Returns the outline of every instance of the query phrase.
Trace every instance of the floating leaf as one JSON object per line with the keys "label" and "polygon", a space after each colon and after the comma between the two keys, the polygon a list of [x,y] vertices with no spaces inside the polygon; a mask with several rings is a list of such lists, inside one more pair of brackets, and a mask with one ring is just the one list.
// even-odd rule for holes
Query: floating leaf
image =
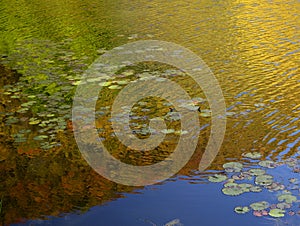
{"label": "floating leaf", "polygon": [[295,184],[299,184],[299,180],[296,178],[290,178],[289,181],[290,183]]}
{"label": "floating leaf", "polygon": [[227,183],[227,186],[223,185],[225,186],[222,190],[222,192],[226,195],[233,196],[237,196],[243,194],[245,192],[239,185],[235,183],[231,183],[229,186]]}
{"label": "floating leaf", "polygon": [[35,125],[40,123],[40,120],[36,118],[30,118],[29,123],[31,125]]}
{"label": "floating leaf", "polygon": [[273,182],[273,183],[265,187],[269,190],[272,191],[277,191],[282,190],[286,187],[282,184],[277,182]]}
{"label": "floating leaf", "polygon": [[165,119],[172,121],[177,121],[181,119],[181,116],[179,112],[169,112],[165,115]]}
{"label": "floating leaf", "polygon": [[252,159],[260,159],[262,156],[262,154],[258,152],[248,152],[250,153],[246,153],[241,156]]}
{"label": "floating leaf", "polygon": [[252,186],[250,189],[251,192],[261,192],[262,190],[262,188],[258,186]]}
{"label": "floating leaf", "polygon": [[201,111],[200,116],[204,118],[208,118],[211,117],[211,113],[209,112],[202,112]]}
{"label": "floating leaf", "polygon": [[245,192],[249,192],[250,190],[251,187],[252,189],[253,185],[251,184],[246,183],[242,183],[237,185]]}
{"label": "floating leaf", "polygon": [[283,201],[286,203],[290,204],[297,201],[297,197],[293,195],[289,194],[283,194],[278,197],[278,201],[282,202]]}
{"label": "floating leaf", "polygon": [[286,164],[290,167],[294,167],[298,165],[299,165],[298,160],[294,158],[289,158],[285,160],[285,164]]}
{"label": "floating leaf", "polygon": [[113,82],[102,82],[98,84],[101,86],[104,87],[110,86],[112,83]]}
{"label": "floating leaf", "polygon": [[237,162],[227,162],[229,163],[225,163],[223,166],[223,168],[224,168],[226,172],[240,172],[242,170],[243,166],[241,163]]}
{"label": "floating leaf", "polygon": [[214,176],[209,176],[208,180],[211,182],[212,182],[216,183],[225,181],[227,178],[227,176],[226,175],[216,174],[212,175]]}
{"label": "floating leaf", "polygon": [[260,201],[262,202],[256,202],[251,204],[250,207],[254,210],[259,211],[267,209],[269,207],[269,203],[265,201]]}
{"label": "floating leaf", "polygon": [[254,168],[256,169],[250,169],[248,172],[249,174],[253,176],[257,176],[265,174],[267,172],[265,170]]}
{"label": "floating leaf", "polygon": [[19,119],[15,117],[9,117],[6,121],[7,124],[13,124],[19,122]]}
{"label": "floating leaf", "polygon": [[173,129],[165,129],[161,131],[162,133],[166,134],[170,134],[175,132],[175,130]]}
{"label": "floating leaf", "polygon": [[229,181],[229,179],[224,185],[224,187],[228,187],[237,186],[239,185],[233,181]]}
{"label": "floating leaf", "polygon": [[255,184],[264,186],[271,185],[273,181],[273,176],[266,174],[265,175],[261,175],[257,176],[255,180]]}
{"label": "floating leaf", "polygon": [[246,206],[245,207],[239,206],[237,207],[235,207],[234,211],[239,214],[244,214],[250,211],[250,208]]}
{"label": "floating leaf", "polygon": [[122,89],[122,87],[118,85],[112,85],[108,87],[109,89],[114,90],[118,89]]}
{"label": "floating leaf", "polygon": [[268,168],[275,168],[277,166],[275,162],[270,160],[263,160],[265,161],[260,161],[258,164],[263,167]]}
{"label": "floating leaf", "polygon": [[277,208],[282,209],[286,209],[291,208],[291,204],[289,204],[284,202],[282,203],[278,203],[276,206]]}
{"label": "floating leaf", "polygon": [[276,209],[271,209],[269,213],[269,215],[276,218],[283,217],[284,217],[285,213],[285,210],[274,208]]}
{"label": "floating leaf", "polygon": [[37,140],[42,140],[48,138],[48,136],[46,135],[38,135],[40,136],[36,136],[32,139]]}
{"label": "floating leaf", "polygon": [[123,80],[119,81],[117,81],[115,82],[119,85],[125,85],[129,83],[129,81],[127,80]]}
{"label": "floating leaf", "polygon": [[129,71],[125,71],[121,73],[125,76],[129,76],[134,75],[135,72],[132,70],[127,70]]}
{"label": "floating leaf", "polygon": [[173,133],[176,135],[183,135],[188,134],[188,131],[184,130],[178,130]]}
{"label": "floating leaf", "polygon": [[226,112],[226,116],[228,116],[228,117],[236,115],[236,112]]}

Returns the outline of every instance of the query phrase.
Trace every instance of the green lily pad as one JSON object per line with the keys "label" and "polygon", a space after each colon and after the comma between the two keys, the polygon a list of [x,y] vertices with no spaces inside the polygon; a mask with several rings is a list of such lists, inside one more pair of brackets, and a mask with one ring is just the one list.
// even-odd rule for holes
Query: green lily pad
{"label": "green lily pad", "polygon": [[250,211],[250,208],[246,206],[244,207],[240,206],[236,206],[238,207],[235,207],[234,211],[239,214],[244,214]]}
{"label": "green lily pad", "polygon": [[265,187],[270,191],[277,191],[282,190],[286,187],[282,184],[277,182],[273,182],[273,183]]}
{"label": "green lily pad", "polygon": [[268,208],[269,207],[269,203],[265,201],[260,201],[262,202],[257,202],[250,204],[250,206],[253,210],[258,211],[264,210]]}
{"label": "green lily pad", "polygon": [[252,159],[260,159],[262,156],[262,154],[258,152],[248,152],[250,153],[246,153],[241,156]]}
{"label": "green lily pad", "polygon": [[286,163],[289,167],[293,167],[299,165],[298,161],[296,160],[298,159],[293,158],[289,158],[285,160],[285,165]]}
{"label": "green lily pad", "polygon": [[290,204],[283,202],[281,203],[279,203],[275,206],[279,209],[287,209],[291,208],[291,204]]}
{"label": "green lily pad", "polygon": [[165,116],[166,119],[172,121],[177,121],[181,119],[181,117],[180,113],[176,112],[168,112]]}
{"label": "green lily pad", "polygon": [[290,178],[289,181],[290,183],[295,184],[299,184],[299,180],[296,178]]}
{"label": "green lily pad", "polygon": [[49,137],[46,135],[38,135],[40,136],[36,136],[32,139],[37,140],[39,141],[40,140],[46,139]]}
{"label": "green lily pad", "polygon": [[36,125],[40,123],[41,121],[37,119],[38,120],[35,120],[29,121],[29,124],[32,125]]}
{"label": "green lily pad", "polygon": [[178,130],[173,133],[176,135],[183,135],[188,134],[188,131],[184,130]]}
{"label": "green lily pad", "polygon": [[125,85],[129,83],[131,81],[125,80],[119,80],[121,81],[117,81],[115,82],[119,85]]}
{"label": "green lily pad", "polygon": [[122,89],[122,87],[118,85],[112,85],[108,87],[109,89],[114,90],[118,89]]}
{"label": "green lily pad", "polygon": [[256,177],[255,182],[255,184],[265,186],[271,185],[273,181],[273,176],[266,174],[262,175],[260,175]]}
{"label": "green lily pad", "polygon": [[262,190],[263,189],[259,186],[252,186],[250,189],[251,192],[261,192]]}
{"label": "green lily pad", "polygon": [[212,175],[214,176],[209,176],[208,180],[211,182],[212,182],[216,183],[225,181],[227,178],[227,176],[226,175],[216,174]]}
{"label": "green lily pad", "polygon": [[6,121],[7,124],[13,124],[19,122],[19,119],[15,117],[11,116],[13,117],[9,117]]}
{"label": "green lily pad", "polygon": [[30,109],[28,108],[22,108],[16,111],[19,113],[25,113]]}
{"label": "green lily pad", "polygon": [[276,218],[283,217],[284,217],[286,211],[285,210],[274,208],[276,209],[271,209],[269,213],[269,215]]}
{"label": "green lily pad", "polygon": [[102,82],[98,84],[101,86],[104,87],[110,86],[112,83],[113,82]]}
{"label": "green lily pad", "polygon": [[211,117],[211,113],[209,112],[201,112],[200,115],[201,117],[205,117],[206,118]]}
{"label": "green lily pad", "polygon": [[248,172],[250,175],[255,176],[263,175],[267,172],[265,170],[254,168],[256,169],[250,169]]}
{"label": "green lily pad", "polygon": [[268,160],[265,160],[261,161],[257,164],[259,165],[266,168],[275,168],[276,167],[276,163],[274,161]]}
{"label": "green lily pad", "polygon": [[242,183],[237,185],[245,192],[250,192],[250,189],[254,186],[251,184],[246,183]]}
{"label": "green lily pad", "polygon": [[161,131],[162,133],[166,134],[170,134],[175,132],[175,130],[173,129],[165,129]]}
{"label": "green lily pad", "polygon": [[286,203],[290,204],[297,201],[297,197],[293,195],[289,194],[283,194],[278,197],[278,201],[282,202],[283,201]]}
{"label": "green lily pad", "polygon": [[241,163],[237,162],[227,162],[229,163],[225,163],[223,166],[223,168],[224,168],[226,172],[240,172],[242,170],[243,166]]}
{"label": "green lily pad", "polygon": [[130,71],[125,71],[121,73],[125,76],[129,76],[134,75],[135,72],[132,70],[128,70]]}
{"label": "green lily pad", "polygon": [[243,194],[245,191],[241,188],[243,187],[238,186],[240,185],[235,183],[230,183],[230,185],[227,184],[227,186],[224,185],[224,188],[222,190],[223,194],[231,196],[237,196]]}

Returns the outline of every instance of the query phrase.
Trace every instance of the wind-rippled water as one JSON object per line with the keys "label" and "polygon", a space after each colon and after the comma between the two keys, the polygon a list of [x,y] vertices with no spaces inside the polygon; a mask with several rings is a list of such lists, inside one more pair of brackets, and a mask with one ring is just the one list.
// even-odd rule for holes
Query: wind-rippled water
{"label": "wind-rippled water", "polygon": [[[88,221],[91,225],[161,225],[178,218],[183,225],[273,225],[280,224],[299,225],[299,201],[289,210],[296,212],[294,217],[287,214],[284,218],[256,217],[250,213],[239,215],[233,211],[234,207],[266,199],[272,204],[278,195],[267,191],[257,194],[249,194],[236,197],[228,197],[221,193],[222,185],[207,182],[207,175],[224,170],[221,165],[230,161],[240,161],[247,167],[255,166],[256,162],[241,157],[243,153],[256,151],[262,154],[261,158],[281,162],[291,158],[298,160],[294,169],[299,168],[300,134],[300,87],[299,64],[300,55],[299,32],[299,0],[271,1],[207,1],[180,0],[166,1],[150,0],[132,1],[118,0],[114,1],[78,0],[13,1],[1,0],[0,5],[0,31],[1,81],[1,118],[1,183],[0,187],[3,203],[0,215],[3,224],[21,223],[28,224],[72,224],[81,225]],[[138,190],[109,182],[98,176],[80,159],[69,126],[71,104],[60,105],[65,101],[84,70],[104,51],[132,41],[152,39],[174,42],[188,48],[201,57],[210,68],[219,82],[225,98],[228,114],[226,135],[219,154],[206,173],[197,173],[197,165],[209,136],[209,118],[204,118],[201,122],[204,126],[194,159],[176,176],[161,184],[145,187]],[[18,96],[26,87],[25,97],[41,89],[40,105],[47,103],[46,115],[39,115],[39,107],[31,107],[18,124],[6,123],[27,99],[12,98],[12,103],[4,92],[11,92]],[[40,151],[37,143],[39,132],[37,120],[43,121],[47,115],[59,115],[59,120],[47,123],[53,126],[41,132],[50,137],[49,142],[43,144],[50,149]],[[298,173],[284,166],[266,170],[282,181],[293,178],[300,180]],[[57,94],[54,88],[46,92],[40,85],[54,83],[67,87]],[[109,131],[103,134],[113,152],[119,150]],[[189,92],[199,95],[198,87],[188,81],[183,81]],[[105,110],[113,95],[108,94],[102,105],[101,116],[108,114]],[[28,142],[21,137],[12,135],[29,128]],[[132,160],[126,151],[117,155]],[[48,79],[34,80],[42,74],[48,75]],[[299,188],[291,190],[299,198]],[[50,221],[35,220],[49,216]],[[37,89],[27,91],[32,83]],[[154,153],[154,159],[160,159],[159,153]],[[11,83],[10,91],[3,86]],[[18,79],[11,75],[18,71]],[[79,208],[80,215],[73,213]],[[15,85],[19,90],[11,91]],[[59,113],[55,104],[61,107]]]}

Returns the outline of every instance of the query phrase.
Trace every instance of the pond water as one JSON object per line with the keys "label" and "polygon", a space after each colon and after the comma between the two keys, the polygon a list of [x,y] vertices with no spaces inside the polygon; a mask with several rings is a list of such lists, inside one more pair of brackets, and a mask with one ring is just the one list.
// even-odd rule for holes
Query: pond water
{"label": "pond water", "polygon": [[[299,4],[298,0],[230,1],[213,0],[208,1],[178,0],[169,1],[147,0],[134,1],[60,0],[29,1],[1,0],[0,5],[0,75],[0,119],[0,220],[3,225],[143,225],[250,225],[300,225],[300,147]],[[182,103],[187,108],[194,107],[198,110],[200,135],[195,153],[187,164],[173,177],[153,185],[140,187],[121,185],[105,179],[94,171],[80,154],[73,133],[76,128],[72,123],[72,99],[83,73],[94,60],[107,51],[124,44],[147,39],[163,40],[176,43],[189,49],[202,58],[216,77],[222,89],[227,108],[227,129],[220,151],[211,165],[203,172],[198,171],[198,166],[210,135],[211,123],[210,107],[202,90],[188,76],[178,69],[170,66],[151,62],[143,63],[124,68],[103,85],[96,106],[96,127],[100,138],[114,157],[132,165],[149,165],[166,159],[177,145],[178,138],[183,132],[180,128],[180,120],[166,100],[157,98],[143,99],[132,108],[132,118],[130,126],[138,138],[147,138],[149,134],[149,118],[163,116],[167,122],[168,128],[164,142],[155,150],[142,152],[130,150],[119,142],[111,126],[111,105],[121,88],[139,78],[171,79],[181,85],[193,99],[193,105]]]}

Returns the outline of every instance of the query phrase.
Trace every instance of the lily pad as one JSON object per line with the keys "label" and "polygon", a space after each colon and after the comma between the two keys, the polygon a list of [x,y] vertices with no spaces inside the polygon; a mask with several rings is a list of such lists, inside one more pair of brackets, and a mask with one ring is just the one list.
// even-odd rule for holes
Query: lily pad
{"label": "lily pad", "polygon": [[9,117],[6,121],[7,124],[13,124],[19,122],[19,119],[15,117],[11,116],[13,117]]}
{"label": "lily pad", "polygon": [[286,211],[285,210],[274,208],[276,209],[271,209],[269,213],[269,215],[276,218],[283,217],[284,217]]}
{"label": "lily pad", "polygon": [[252,159],[260,159],[262,156],[262,154],[258,152],[248,152],[250,153],[246,153],[241,156]]}
{"label": "lily pad", "polygon": [[118,89],[122,89],[122,87],[118,85],[112,85],[108,87],[109,89],[114,90]]}
{"label": "lily pad", "polygon": [[271,185],[273,182],[273,176],[266,174],[265,175],[261,175],[257,176],[255,180],[255,184],[265,186]]}
{"label": "lily pad", "polygon": [[283,202],[281,203],[279,203],[275,206],[279,209],[287,209],[291,208],[291,204],[290,204]]}
{"label": "lily pad", "polygon": [[239,214],[244,214],[250,211],[250,208],[246,206],[245,207],[239,206],[237,207],[235,207],[234,211]]}
{"label": "lily pad", "polygon": [[250,204],[250,206],[253,210],[258,211],[264,210],[268,208],[269,207],[269,203],[265,201],[260,201],[262,202],[257,202]]}
{"label": "lily pad", "polygon": [[173,133],[176,135],[183,135],[188,134],[188,131],[184,130],[178,130]]}
{"label": "lily pad", "polygon": [[119,80],[121,81],[117,81],[115,82],[119,85],[125,85],[129,83],[131,81],[125,80]]}
{"label": "lily pad", "polygon": [[201,112],[200,115],[201,117],[205,117],[206,118],[211,117],[211,113],[209,112]]}
{"label": "lily pad", "polygon": [[112,83],[113,82],[102,82],[98,84],[101,86],[104,87],[110,86]]}
{"label": "lily pad", "polygon": [[40,141],[41,140],[47,139],[49,137],[46,135],[38,135],[40,136],[36,136],[32,139]]}
{"label": "lily pad", "polygon": [[263,167],[268,168],[275,168],[277,166],[275,162],[270,160],[263,160],[262,162],[261,160],[258,164]]}
{"label": "lily pad", "polygon": [[233,196],[237,196],[243,194],[245,192],[242,187],[239,186],[239,184],[233,183],[229,183],[225,186],[224,184],[224,189],[223,187],[222,192],[226,195]]}
{"label": "lily pad", "polygon": [[250,192],[250,189],[254,186],[251,184],[246,183],[242,183],[238,185],[244,192]]}
{"label": "lily pad", "polygon": [[283,201],[286,203],[290,204],[297,201],[297,197],[293,195],[289,194],[283,194],[278,197],[278,201],[282,202]]}
{"label": "lily pad", "polygon": [[251,192],[257,192],[257,193],[262,191],[262,188],[259,186],[252,186],[250,189]]}
{"label": "lily pad", "polygon": [[285,164],[286,164],[290,167],[294,167],[298,165],[299,165],[298,160],[294,158],[289,158],[285,160]]}
{"label": "lily pad", "polygon": [[29,122],[30,125],[36,125],[40,123],[41,121],[38,119],[31,119]]}
{"label": "lily pad", "polygon": [[223,166],[223,167],[225,170],[225,171],[230,173],[231,172],[240,172],[242,170],[243,166],[241,163],[237,162],[227,162],[229,163],[225,163]]}
{"label": "lily pad", "polygon": [[250,175],[255,176],[263,175],[267,172],[265,170],[254,168],[256,169],[250,169],[248,172]]}
{"label": "lily pad", "polygon": [[277,182],[273,182],[273,183],[265,187],[270,191],[277,191],[285,189],[285,186],[282,184]]}
{"label": "lily pad", "polygon": [[212,182],[216,183],[225,181],[227,178],[227,176],[226,175],[216,174],[212,175],[214,176],[209,176],[208,180],[211,182]]}

